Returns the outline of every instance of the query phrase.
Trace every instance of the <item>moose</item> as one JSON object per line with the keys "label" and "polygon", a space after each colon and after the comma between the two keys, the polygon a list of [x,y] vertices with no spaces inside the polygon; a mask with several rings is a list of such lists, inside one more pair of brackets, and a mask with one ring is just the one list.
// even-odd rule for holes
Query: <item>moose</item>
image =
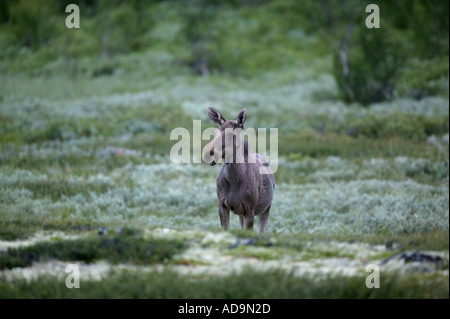
{"label": "moose", "polygon": [[266,160],[262,155],[252,152],[249,144],[244,139],[243,129],[246,120],[247,108],[239,112],[236,120],[227,121],[217,109],[209,106],[208,113],[210,120],[220,127],[216,129],[213,140],[204,147],[203,162],[214,166],[222,157],[223,161],[216,180],[217,184],[218,209],[221,225],[225,231],[229,228],[230,211],[238,215],[242,229],[252,230],[255,216],[259,217],[257,228],[260,234],[266,230],[275,187],[275,181],[274,176]]}

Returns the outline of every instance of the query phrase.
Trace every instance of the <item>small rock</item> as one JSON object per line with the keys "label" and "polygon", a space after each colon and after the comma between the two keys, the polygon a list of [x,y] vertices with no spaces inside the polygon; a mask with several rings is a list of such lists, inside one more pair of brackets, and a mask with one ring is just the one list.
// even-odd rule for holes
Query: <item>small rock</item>
{"label": "small rock", "polygon": [[383,261],[381,265],[386,266],[393,269],[399,269],[407,271],[432,272],[437,270],[448,262],[448,260],[443,253],[428,251],[409,251],[396,254]]}
{"label": "small rock", "polygon": [[385,244],[387,250],[397,250],[399,247],[399,243],[396,241],[391,240],[387,242],[386,245]]}
{"label": "small rock", "polygon": [[98,235],[102,236],[103,235],[107,235],[108,233],[108,229],[105,227],[100,227],[98,231]]}
{"label": "small rock", "polygon": [[[240,246],[246,245],[247,246],[256,246],[259,242],[260,244],[262,239],[254,238],[247,238],[249,239],[245,239],[239,240],[234,244],[230,246],[229,245],[229,249],[235,249]],[[265,244],[263,245],[258,245],[261,246],[268,247],[272,246],[272,242],[271,244],[270,240],[266,240]]]}

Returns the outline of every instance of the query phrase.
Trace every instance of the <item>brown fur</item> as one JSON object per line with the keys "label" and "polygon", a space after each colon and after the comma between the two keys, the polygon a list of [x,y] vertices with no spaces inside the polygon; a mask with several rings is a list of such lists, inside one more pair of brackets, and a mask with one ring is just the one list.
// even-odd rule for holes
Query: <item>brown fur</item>
{"label": "brown fur", "polygon": [[[239,137],[233,138],[233,161],[228,163],[224,160],[217,176],[217,185],[218,207],[219,215],[222,226],[225,230],[229,228],[229,212],[232,211],[239,216],[241,228],[246,229],[252,229],[255,216],[258,216],[258,232],[264,232],[267,226],[275,185],[275,179],[262,155],[258,154],[253,154],[247,142],[243,143],[244,153],[244,162],[240,163],[236,161],[236,150],[239,148],[236,141],[243,140]],[[205,155],[203,160],[213,165],[217,162],[219,154],[216,153],[220,147],[222,148],[221,157],[225,158],[227,152],[231,151],[231,149],[225,149],[225,129],[228,128],[234,129],[239,128],[243,128],[245,122],[247,109],[245,109],[240,112],[236,121],[226,121],[220,112],[213,108],[208,108],[209,117],[212,121],[220,126],[215,138],[206,146],[207,154],[213,157],[213,161],[207,161]],[[260,168],[265,170],[270,174],[260,174]]]}

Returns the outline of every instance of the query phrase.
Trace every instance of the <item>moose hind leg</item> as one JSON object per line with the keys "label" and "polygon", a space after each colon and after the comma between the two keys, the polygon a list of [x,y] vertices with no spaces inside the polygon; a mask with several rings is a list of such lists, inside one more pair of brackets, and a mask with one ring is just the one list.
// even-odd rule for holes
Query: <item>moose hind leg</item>
{"label": "moose hind leg", "polygon": [[223,204],[224,203],[219,202],[218,208],[221,225],[224,230],[228,230],[229,226],[229,215],[230,217],[229,209],[226,208]]}
{"label": "moose hind leg", "polygon": [[258,232],[261,233],[265,232],[268,223],[270,208],[272,206],[269,206],[267,210],[259,215],[258,216],[258,224],[257,229],[258,227]]}

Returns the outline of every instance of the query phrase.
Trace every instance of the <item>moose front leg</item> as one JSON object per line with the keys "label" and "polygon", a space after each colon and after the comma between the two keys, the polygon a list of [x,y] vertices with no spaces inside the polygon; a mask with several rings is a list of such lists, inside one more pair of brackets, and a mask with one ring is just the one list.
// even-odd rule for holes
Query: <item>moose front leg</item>
{"label": "moose front leg", "polygon": [[229,226],[229,217],[230,215],[229,210],[223,203],[219,201],[218,208],[221,225],[224,230],[228,230]]}
{"label": "moose front leg", "polygon": [[268,222],[270,209],[271,205],[269,205],[269,206],[265,212],[258,215],[258,232],[263,233],[265,232],[267,225]]}
{"label": "moose front leg", "polygon": [[244,220],[244,228],[248,230],[253,230],[254,218],[255,218],[253,209],[252,211],[248,211],[243,218]]}

